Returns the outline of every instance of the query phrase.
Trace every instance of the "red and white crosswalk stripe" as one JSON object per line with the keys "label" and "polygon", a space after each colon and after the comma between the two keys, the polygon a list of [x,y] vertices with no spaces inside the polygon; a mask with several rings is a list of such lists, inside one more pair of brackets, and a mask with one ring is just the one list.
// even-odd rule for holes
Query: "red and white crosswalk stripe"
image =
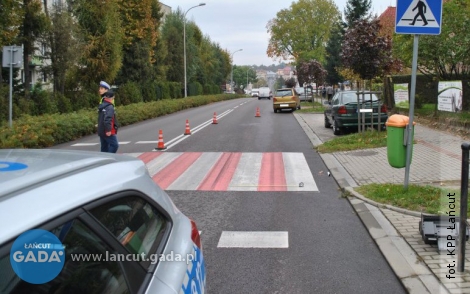
{"label": "red and white crosswalk stripe", "polygon": [[189,190],[212,191],[319,191],[303,153],[287,153],[279,152],[257,153],[223,152],[148,152],[146,153],[134,153],[129,155],[140,158],[147,166],[150,174],[155,182],[162,188],[166,190]]}

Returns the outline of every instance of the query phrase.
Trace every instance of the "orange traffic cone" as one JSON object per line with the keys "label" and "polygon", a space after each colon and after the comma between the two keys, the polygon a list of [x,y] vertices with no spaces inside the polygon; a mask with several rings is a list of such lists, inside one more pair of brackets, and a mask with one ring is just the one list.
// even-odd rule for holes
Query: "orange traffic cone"
{"label": "orange traffic cone", "polygon": [[256,112],[255,118],[256,117],[261,117],[259,107],[257,107]]}
{"label": "orange traffic cone", "polygon": [[213,124],[218,124],[216,112],[214,112],[213,119],[212,125]]}
{"label": "orange traffic cone", "polygon": [[163,133],[161,129],[160,128],[159,133],[158,142],[156,150],[163,150],[168,149],[165,146],[163,139]]}
{"label": "orange traffic cone", "polygon": [[186,120],[186,127],[184,135],[191,135],[191,133],[189,125],[189,120]]}

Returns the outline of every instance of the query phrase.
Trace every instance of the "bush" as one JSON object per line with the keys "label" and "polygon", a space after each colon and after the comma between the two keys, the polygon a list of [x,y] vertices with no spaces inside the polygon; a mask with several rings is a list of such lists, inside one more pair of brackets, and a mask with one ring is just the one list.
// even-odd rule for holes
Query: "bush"
{"label": "bush", "polygon": [[176,99],[177,98],[181,98],[184,96],[183,91],[184,93],[184,89],[181,84],[182,83],[176,82],[168,82],[170,98]]}
{"label": "bush", "polygon": [[156,87],[157,89],[157,84],[154,82],[144,82],[142,86],[142,91],[143,101],[146,102],[156,101],[157,99],[157,92]]}
{"label": "bush", "polygon": [[[119,101],[121,105],[130,105],[128,104],[143,102],[142,92],[139,86],[134,82],[128,82],[123,85],[120,86],[115,96],[119,96]],[[117,102],[116,105],[118,105]]]}
{"label": "bush", "polygon": [[73,107],[71,101],[65,96],[60,93],[55,93],[54,97],[58,110],[59,113],[68,113],[73,111]]}
{"label": "bush", "polygon": [[171,98],[170,93],[170,87],[168,83],[164,82],[157,82],[157,100],[166,99],[167,99]]}
{"label": "bush", "polygon": [[51,94],[48,92],[43,90],[40,84],[36,84],[34,88],[31,93],[31,100],[34,101],[34,107],[33,112],[32,114],[36,115],[40,115],[49,113],[56,113],[57,111],[57,106],[53,100]]}
{"label": "bush", "polygon": [[[12,129],[6,125],[0,128],[0,148],[45,148],[70,141],[80,137],[93,134],[95,131],[95,125],[97,121],[97,114],[95,109],[90,109],[64,114],[48,114],[41,116],[33,116],[25,115],[14,122]],[[190,97],[186,99],[168,99],[144,103],[136,103],[129,105],[116,107],[120,123],[123,126],[175,112],[180,110],[203,105],[219,101],[241,97],[236,95],[211,95],[205,96]],[[95,101],[96,108],[98,101]]]}
{"label": "bush", "polygon": [[188,96],[196,96],[203,95],[203,88],[201,84],[197,82],[193,82],[188,85]]}

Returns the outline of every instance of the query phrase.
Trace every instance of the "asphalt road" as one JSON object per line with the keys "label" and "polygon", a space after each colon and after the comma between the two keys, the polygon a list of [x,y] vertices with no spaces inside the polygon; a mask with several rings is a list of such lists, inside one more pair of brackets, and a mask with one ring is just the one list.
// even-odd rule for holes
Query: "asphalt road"
{"label": "asphalt road", "polygon": [[[165,141],[172,142],[166,153],[229,152],[263,156],[271,152],[275,153],[303,155],[319,191],[223,191],[167,190],[177,207],[196,222],[201,233],[207,273],[207,293],[406,293],[347,200],[343,198],[334,179],[327,176],[327,170],[320,157],[312,148],[310,142],[291,112],[273,113],[272,101],[247,98],[223,102],[184,111],[122,128],[118,135],[120,142],[129,142],[120,146],[119,153],[149,152],[156,147],[156,143],[141,143],[158,140],[158,129],[163,129]],[[287,245],[262,248],[237,246],[220,246],[221,236],[228,232],[280,232],[287,241]],[[99,150],[99,145],[82,145],[95,144],[99,141],[95,135],[56,147],[83,150]],[[193,135],[180,137],[184,132],[186,118],[190,123]],[[218,119],[218,124],[211,124],[214,112],[227,114]],[[246,175],[257,168],[254,164],[245,168]],[[255,117],[256,107],[260,108],[261,117]],[[273,165],[274,175],[279,166]],[[203,127],[204,122],[210,123]]]}

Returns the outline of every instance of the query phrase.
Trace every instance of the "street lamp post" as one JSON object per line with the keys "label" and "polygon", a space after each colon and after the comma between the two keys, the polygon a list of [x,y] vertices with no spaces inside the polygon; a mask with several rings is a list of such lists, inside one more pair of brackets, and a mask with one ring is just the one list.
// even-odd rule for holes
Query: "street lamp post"
{"label": "street lamp post", "polygon": [[231,91],[233,91],[232,87],[233,85],[233,55],[237,52],[241,51],[244,49],[240,49],[235,51],[231,54],[232,65],[231,70],[231,81],[230,88],[231,86]]}
{"label": "street lamp post", "polygon": [[206,4],[204,3],[199,3],[201,4],[192,7],[187,10],[184,15],[183,20],[183,26],[184,30],[183,34],[184,42],[184,96],[186,99],[187,95],[187,82],[186,57],[186,41],[185,30],[186,18],[186,14],[192,9],[200,6],[204,6]]}

